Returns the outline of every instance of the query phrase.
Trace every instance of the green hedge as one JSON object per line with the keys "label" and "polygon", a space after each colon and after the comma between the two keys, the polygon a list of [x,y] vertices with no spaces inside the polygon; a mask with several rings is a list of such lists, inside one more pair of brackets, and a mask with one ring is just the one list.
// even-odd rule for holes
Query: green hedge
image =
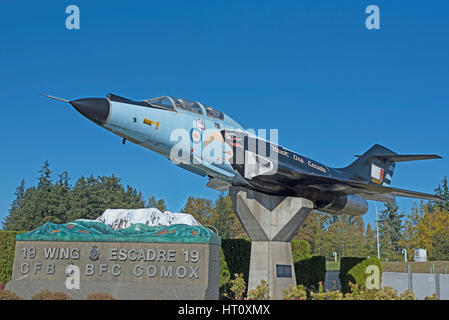
{"label": "green hedge", "polygon": [[370,274],[365,272],[369,265],[374,265],[378,266],[380,272],[380,276],[379,281],[381,284],[382,276],[382,266],[380,260],[377,258],[346,257],[342,257],[340,263],[340,274],[339,274],[342,290],[342,292],[347,293],[351,291],[350,289],[349,282],[356,284],[362,289],[366,288],[366,280]]}
{"label": "green hedge", "polygon": [[229,288],[229,282],[231,278],[231,274],[230,274],[228,266],[222,249],[220,251],[220,272],[219,285],[219,289],[220,297],[223,297],[224,294],[228,292]]}
{"label": "green hedge", "polygon": [[[220,270],[223,275],[229,273],[231,278],[233,279],[236,272],[238,274],[243,273],[246,286],[248,283],[250,260],[251,246],[251,241],[247,239],[222,239],[221,243],[221,247],[224,257],[224,258],[221,262]],[[226,263],[227,266],[222,265]],[[227,267],[228,272],[225,271]]]}
{"label": "green hedge", "polygon": [[[242,273],[246,284],[248,283],[251,248],[251,241],[247,239],[222,239],[222,253],[220,269],[220,292],[223,293],[227,292],[229,287],[226,282],[229,276],[233,278],[235,273],[239,274]],[[291,243],[296,278],[298,284],[302,284],[308,286],[313,285],[316,287],[320,281],[324,282],[326,270],[325,259],[323,256],[312,256],[310,252],[310,247],[308,242],[304,240],[293,240]]]}
{"label": "green hedge", "polygon": [[296,280],[297,284],[303,285],[307,287],[313,286],[316,288],[318,287],[318,283],[321,282],[324,284],[326,273],[326,261],[324,256],[312,256],[312,257],[298,261],[294,263],[295,269]]}
{"label": "green hedge", "polygon": [[0,284],[5,283],[11,280],[13,263],[14,259],[15,245],[15,238],[17,234],[23,233],[24,232],[12,231],[0,231]]}
{"label": "green hedge", "polygon": [[292,252],[295,270],[296,281],[298,285],[303,285],[307,287],[313,286],[318,287],[318,284],[320,281],[324,283],[325,280],[326,268],[325,256],[312,256],[310,250],[310,246],[308,242],[304,240],[293,240],[291,242]]}

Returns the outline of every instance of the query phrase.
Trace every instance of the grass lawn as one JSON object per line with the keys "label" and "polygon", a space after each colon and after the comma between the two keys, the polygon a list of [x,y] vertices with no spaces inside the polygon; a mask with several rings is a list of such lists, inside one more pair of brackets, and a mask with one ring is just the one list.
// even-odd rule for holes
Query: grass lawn
{"label": "grass lawn", "polygon": [[331,271],[336,270],[340,270],[340,262],[336,261],[338,262],[330,261],[326,261],[326,270],[330,270]]}
{"label": "grass lawn", "polygon": [[[408,268],[406,264],[410,264],[412,273],[429,273],[433,263],[435,267],[435,273],[449,273],[449,261],[429,261],[427,262],[410,262],[406,263],[402,262],[382,262],[382,268],[384,272],[403,272],[408,273]],[[326,270],[331,271],[336,270],[340,270],[340,262],[328,261],[326,263]]]}

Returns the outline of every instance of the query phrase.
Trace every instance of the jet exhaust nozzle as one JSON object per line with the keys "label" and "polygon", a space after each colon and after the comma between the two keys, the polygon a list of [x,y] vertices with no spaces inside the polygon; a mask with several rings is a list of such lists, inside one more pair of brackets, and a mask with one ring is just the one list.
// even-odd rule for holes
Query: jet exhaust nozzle
{"label": "jet exhaust nozzle", "polygon": [[343,213],[354,216],[361,216],[365,214],[368,210],[368,206],[367,202],[364,198],[359,195],[355,194],[356,195],[344,195],[336,197],[333,202],[332,202],[319,210],[334,214]]}
{"label": "jet exhaust nozzle", "polygon": [[87,118],[92,121],[100,125],[104,123],[108,118],[110,111],[110,104],[108,100],[104,98],[84,98],[75,100],[69,102],[75,109]]}

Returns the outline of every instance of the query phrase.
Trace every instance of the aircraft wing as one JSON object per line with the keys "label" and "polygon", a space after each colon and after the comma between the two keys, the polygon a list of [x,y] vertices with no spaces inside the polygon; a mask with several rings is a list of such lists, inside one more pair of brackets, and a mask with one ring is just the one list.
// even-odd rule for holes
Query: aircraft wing
{"label": "aircraft wing", "polygon": [[347,194],[359,194],[370,200],[376,200],[385,196],[393,196],[408,197],[412,198],[437,201],[443,200],[434,195],[415,191],[396,188],[366,183],[358,181],[332,177],[327,177],[315,175],[309,175],[303,172],[301,180],[306,181],[299,184],[303,187],[305,186],[314,188],[323,191],[332,191]]}

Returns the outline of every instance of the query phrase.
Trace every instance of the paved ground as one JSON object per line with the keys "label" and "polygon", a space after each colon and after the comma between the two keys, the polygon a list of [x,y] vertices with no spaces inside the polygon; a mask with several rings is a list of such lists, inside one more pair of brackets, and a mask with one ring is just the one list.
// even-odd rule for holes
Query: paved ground
{"label": "paved ground", "polygon": [[329,291],[336,290],[341,290],[341,287],[339,277],[339,271],[337,270],[328,270],[326,273],[326,277],[324,285],[326,291],[327,290],[331,290]]}

